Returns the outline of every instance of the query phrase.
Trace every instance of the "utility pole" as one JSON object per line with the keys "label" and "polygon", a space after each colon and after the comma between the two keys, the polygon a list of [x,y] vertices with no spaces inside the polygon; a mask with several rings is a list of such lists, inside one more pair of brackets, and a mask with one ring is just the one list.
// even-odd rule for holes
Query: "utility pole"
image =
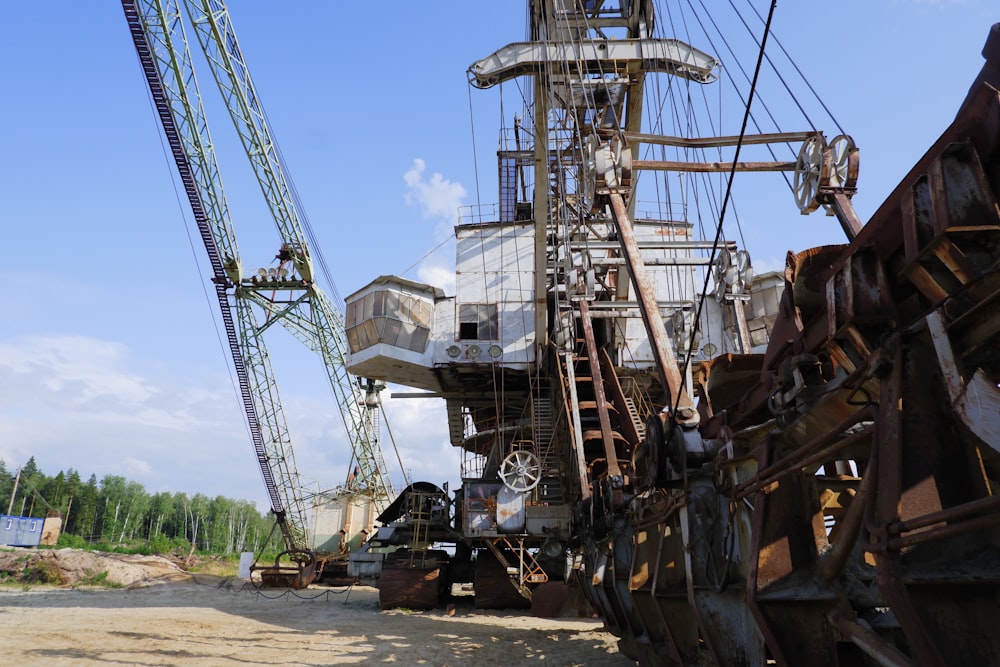
{"label": "utility pole", "polygon": [[14,482],[11,498],[9,504],[7,514],[10,515],[12,511],[13,506],[16,493],[18,489],[22,466],[19,466]]}

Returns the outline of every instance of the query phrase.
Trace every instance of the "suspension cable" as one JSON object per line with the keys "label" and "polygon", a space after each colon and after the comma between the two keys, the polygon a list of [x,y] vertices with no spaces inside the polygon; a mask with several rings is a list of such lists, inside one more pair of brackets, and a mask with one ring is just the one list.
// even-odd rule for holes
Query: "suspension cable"
{"label": "suspension cable", "polygon": [[[804,82],[818,102],[833,122],[841,134],[845,134],[844,130],[837,119],[830,110],[801,70],[795,61],[776,37],[774,37],[774,41]],[[748,2],[751,8],[759,19],[763,22],[763,18],[754,6]]]}
{"label": "suspension cable", "polygon": [[[809,125],[816,129],[816,126],[811,119],[794,93],[781,74],[779,69],[776,67],[768,54],[764,52],[764,57],[794,103]],[[761,46],[754,36],[749,26],[731,0],[728,1],[737,16],[743,24],[747,31],[758,45]]]}
{"label": "suspension cable", "polygon": [[[765,48],[777,2],[777,0],[772,0],[762,36],[753,78],[749,92],[743,120],[729,176],[711,253],[709,266],[713,265],[722,231],[736,169],[750,117],[751,106],[765,55]],[[690,338],[682,372],[682,377],[686,377],[691,362],[692,354],[691,349],[707,296],[708,283],[711,276],[711,271],[706,271],[702,292]],[[676,413],[680,400],[680,392],[675,398],[672,412]]]}

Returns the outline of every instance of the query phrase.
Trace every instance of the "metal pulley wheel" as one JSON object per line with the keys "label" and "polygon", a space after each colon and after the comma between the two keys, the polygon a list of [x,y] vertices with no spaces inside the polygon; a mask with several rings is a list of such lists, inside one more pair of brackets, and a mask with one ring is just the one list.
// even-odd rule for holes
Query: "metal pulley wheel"
{"label": "metal pulley wheel", "polygon": [[596,155],[600,141],[596,135],[590,134],[585,139],[583,143],[584,158],[581,165],[579,181],[577,185],[580,208],[585,212],[590,213],[594,205],[595,199],[597,175]]}
{"label": "metal pulley wheel", "polygon": [[856,185],[858,172],[857,155],[857,149],[853,139],[848,135],[837,135],[829,144],[830,156],[830,183],[831,187],[853,189]]}
{"label": "metal pulley wheel", "polygon": [[662,485],[664,479],[662,458],[664,453],[665,443],[663,422],[660,415],[654,414],[647,419],[644,441],[641,446],[637,447],[633,455],[633,465],[643,489]]}
{"label": "metal pulley wheel", "polygon": [[807,214],[817,209],[819,205],[817,198],[824,170],[829,168],[824,164],[825,143],[821,135],[814,135],[805,140],[800,150],[795,167],[793,190],[797,204],[803,214]]}
{"label": "metal pulley wheel", "polygon": [[749,294],[751,287],[753,275],[753,269],[750,260],[749,252],[746,250],[738,250],[735,254],[733,263],[736,271],[736,280],[734,288],[734,292],[739,295],[745,295]]}
{"label": "metal pulley wheel", "polygon": [[597,177],[598,193],[605,194],[616,191],[620,188],[629,186],[631,182],[632,161],[630,148],[625,143],[620,136],[616,135],[602,144],[599,139],[596,141],[594,154]]}
{"label": "metal pulley wheel", "polygon": [[610,139],[610,149],[615,169],[616,187],[625,187],[629,186],[631,182],[632,162],[631,148],[625,142],[621,135],[617,134]]}
{"label": "metal pulley wheel", "polygon": [[517,492],[523,492],[530,491],[538,485],[541,475],[540,464],[537,457],[531,451],[519,450],[507,455],[501,463],[499,474],[501,479],[508,488]]}
{"label": "metal pulley wheel", "polygon": [[730,287],[735,281],[735,270],[733,266],[733,258],[729,250],[724,249],[719,252],[713,266],[713,271],[716,284],[715,296],[717,301],[721,303]]}

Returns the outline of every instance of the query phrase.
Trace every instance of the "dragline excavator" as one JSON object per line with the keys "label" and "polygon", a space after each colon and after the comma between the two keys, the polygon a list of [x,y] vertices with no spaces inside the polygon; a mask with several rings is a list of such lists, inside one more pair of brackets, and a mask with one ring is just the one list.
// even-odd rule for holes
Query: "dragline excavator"
{"label": "dragline excavator", "polygon": [[[264,585],[305,587],[342,560],[346,571],[345,541],[372,529],[373,517],[384,510],[395,496],[378,441],[378,392],[383,385],[348,375],[344,364],[347,348],[343,316],[317,284],[313,258],[325,273],[325,266],[287,174],[242,55],[226,6],[221,0],[185,0],[182,13],[179,0],[122,0],[123,8],[146,81],[211,264],[212,278],[254,447],[277,525],[283,536],[286,549],[271,566],[259,567]],[[342,503],[324,523],[325,535],[315,535],[311,545],[307,529],[307,500],[296,467],[292,444],[264,338],[277,322],[321,357],[353,450],[353,471],[342,491],[312,505]],[[186,34],[185,15],[198,42],[242,144],[279,233],[276,267],[260,269],[248,277],[242,266],[233,225],[221,182]]]}

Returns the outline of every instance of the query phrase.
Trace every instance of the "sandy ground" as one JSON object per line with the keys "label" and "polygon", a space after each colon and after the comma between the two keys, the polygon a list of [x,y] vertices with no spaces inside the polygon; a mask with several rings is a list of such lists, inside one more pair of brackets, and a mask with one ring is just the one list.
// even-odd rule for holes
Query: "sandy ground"
{"label": "sandy ground", "polygon": [[[451,615],[445,609],[423,612],[378,610],[378,590],[369,587],[311,588],[304,591],[257,590],[243,581],[185,573],[164,558],[117,556],[107,578],[125,586],[117,589],[80,586],[0,587],[0,626],[3,630],[0,665],[20,666],[28,664],[78,667],[98,665],[160,665],[195,667],[277,665],[312,666],[350,664],[449,665],[573,665],[618,666],[635,664],[617,653],[615,640],[597,619],[543,619],[520,613],[475,610],[470,601],[459,601]],[[62,551],[52,552],[63,566],[91,557]],[[102,565],[82,567],[84,573]]]}

